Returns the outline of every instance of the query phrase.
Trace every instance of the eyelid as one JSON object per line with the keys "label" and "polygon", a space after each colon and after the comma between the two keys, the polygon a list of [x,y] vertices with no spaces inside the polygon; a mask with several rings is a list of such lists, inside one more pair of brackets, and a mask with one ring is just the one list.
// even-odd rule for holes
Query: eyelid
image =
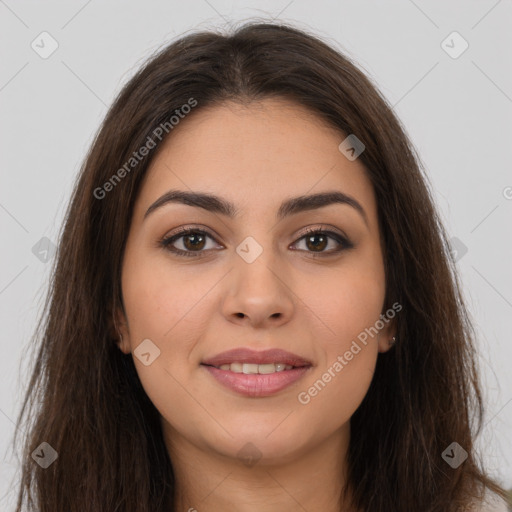
{"label": "eyelid", "polygon": [[[319,231],[328,233],[333,232],[339,236],[349,241],[349,237],[342,231],[338,228],[334,226],[326,224],[315,224],[306,227],[301,230],[296,236],[300,238],[310,233]],[[297,238],[294,239],[297,240]]]}
{"label": "eyelid", "polygon": [[180,234],[186,234],[190,232],[203,232],[207,234],[213,238],[215,238],[215,236],[209,229],[204,227],[200,225],[189,225],[185,226],[180,226],[170,233],[165,235],[162,239],[167,239],[176,236]]}

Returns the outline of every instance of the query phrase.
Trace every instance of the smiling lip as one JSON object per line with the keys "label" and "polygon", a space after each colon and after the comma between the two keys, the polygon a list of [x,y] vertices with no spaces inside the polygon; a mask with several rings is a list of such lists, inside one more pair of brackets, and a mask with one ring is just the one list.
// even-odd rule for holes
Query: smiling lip
{"label": "smiling lip", "polygon": [[[295,354],[279,349],[273,349],[262,351],[256,351],[244,348],[238,348],[217,355],[202,362],[201,366],[206,370],[222,385],[240,394],[253,398],[270,396],[284,389],[300,379],[313,367],[311,362]],[[222,364],[241,363],[258,364],[281,363],[295,367],[294,368],[268,374],[251,374],[237,373],[219,368]]]}
{"label": "smiling lip", "polygon": [[299,367],[270,374],[251,374],[237,373],[202,364],[201,366],[207,370],[218,382],[230,389],[240,394],[250,397],[265,397],[276,393],[289,386],[304,376],[310,370],[311,366]]}
{"label": "smiling lip", "polygon": [[242,347],[224,352],[202,362],[201,364],[218,367],[224,364],[230,364],[236,362],[242,363],[257,364],[282,363],[296,367],[312,366],[311,362],[295,354],[279,349],[271,349],[263,351],[256,351]]}

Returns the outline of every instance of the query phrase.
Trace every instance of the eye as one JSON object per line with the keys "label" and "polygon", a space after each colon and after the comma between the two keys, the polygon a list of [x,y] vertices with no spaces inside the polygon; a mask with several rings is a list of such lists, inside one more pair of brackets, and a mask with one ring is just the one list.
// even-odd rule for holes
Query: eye
{"label": "eye", "polygon": [[[175,253],[179,256],[185,256],[190,257],[199,256],[205,247],[206,239],[214,240],[210,234],[204,230],[192,228],[181,228],[177,234],[165,238],[160,241],[160,245],[165,249]],[[178,248],[173,245],[178,241],[182,245],[183,249]]]}
{"label": "eye", "polygon": [[[303,241],[306,248],[306,252],[310,252],[312,256],[316,257],[321,256],[327,256],[339,253],[344,250],[352,248],[353,244],[344,236],[338,233],[320,228],[309,228],[302,237],[297,240],[296,244]],[[323,250],[328,246],[329,240],[334,240],[335,248],[328,251]]]}
{"label": "eye", "polygon": [[[212,235],[202,229],[194,228],[181,228],[176,234],[166,237],[159,242],[159,245],[165,249],[174,253],[179,256],[194,257],[200,257],[206,250],[212,250],[206,247],[208,239],[215,241]],[[315,257],[332,255],[353,247],[353,244],[344,236],[334,231],[324,230],[321,228],[309,228],[292,246],[304,241],[306,249],[293,249],[308,252]],[[323,250],[328,246],[329,240],[334,241],[335,248],[328,251]],[[181,248],[175,246],[179,243]]]}

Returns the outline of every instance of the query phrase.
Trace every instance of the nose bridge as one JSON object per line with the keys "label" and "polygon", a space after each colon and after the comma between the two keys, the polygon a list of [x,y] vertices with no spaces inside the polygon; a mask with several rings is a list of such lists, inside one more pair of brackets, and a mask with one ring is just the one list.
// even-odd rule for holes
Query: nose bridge
{"label": "nose bridge", "polygon": [[284,266],[279,263],[272,243],[271,236],[267,234],[264,241],[261,243],[251,236],[246,237],[236,248],[236,258],[234,258],[234,263],[235,267],[234,271],[237,278],[237,286],[243,285],[252,289],[254,293],[258,293],[268,296],[280,293],[283,286],[283,280],[284,276],[279,275],[284,272]]}
{"label": "nose bridge", "polygon": [[229,291],[224,303],[225,315],[229,317],[248,317],[252,322],[259,323],[278,318],[283,320],[289,317],[293,308],[292,294],[287,284],[285,265],[281,264],[275,253],[270,232],[260,236],[260,241],[264,235],[264,241],[258,242],[255,237],[247,236],[236,248],[236,256],[233,261],[234,269],[230,272]]}

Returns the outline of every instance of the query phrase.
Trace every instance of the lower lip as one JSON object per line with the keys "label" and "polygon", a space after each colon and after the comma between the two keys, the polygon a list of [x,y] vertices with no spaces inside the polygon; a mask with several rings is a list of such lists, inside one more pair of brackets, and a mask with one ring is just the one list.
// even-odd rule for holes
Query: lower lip
{"label": "lower lip", "polygon": [[289,370],[285,370],[269,374],[251,374],[237,373],[202,364],[202,365],[216,380],[226,387],[240,394],[250,397],[264,397],[272,395],[284,389],[302,378],[308,371],[312,367],[300,367]]}

